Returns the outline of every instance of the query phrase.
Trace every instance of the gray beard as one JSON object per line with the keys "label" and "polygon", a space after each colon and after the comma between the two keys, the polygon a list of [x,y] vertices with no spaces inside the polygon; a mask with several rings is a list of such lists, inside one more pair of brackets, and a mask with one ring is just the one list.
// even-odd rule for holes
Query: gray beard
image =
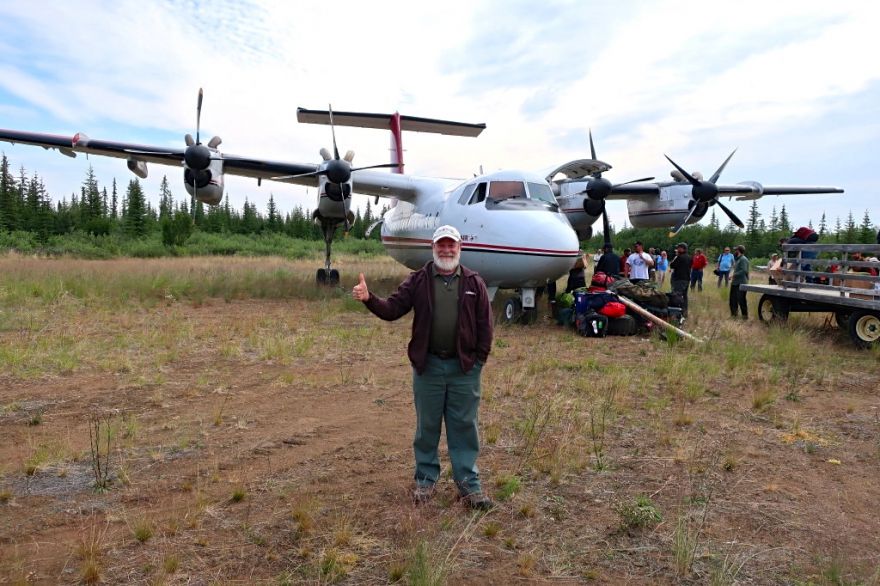
{"label": "gray beard", "polygon": [[439,257],[436,251],[433,251],[433,257],[435,266],[442,271],[447,272],[452,272],[456,270],[460,262],[460,251],[451,259]]}

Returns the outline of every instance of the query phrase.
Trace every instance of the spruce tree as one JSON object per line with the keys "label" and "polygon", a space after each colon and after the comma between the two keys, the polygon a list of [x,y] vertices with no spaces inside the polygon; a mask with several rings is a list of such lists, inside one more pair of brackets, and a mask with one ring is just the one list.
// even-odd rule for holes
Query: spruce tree
{"label": "spruce tree", "polygon": [[875,232],[869,214],[869,210],[866,209],[859,230],[859,234],[858,238],[860,243],[865,243],[867,244],[874,243],[875,239]]}
{"label": "spruce tree", "polygon": [[129,182],[125,197],[124,210],[125,208],[125,216],[123,220],[126,233],[136,237],[144,236],[147,230],[146,220],[147,216],[147,208],[144,194],[141,185],[136,177]]}
{"label": "spruce tree", "polygon": [[820,237],[824,237],[827,232],[826,215],[824,211],[823,212],[820,221],[818,233]]}

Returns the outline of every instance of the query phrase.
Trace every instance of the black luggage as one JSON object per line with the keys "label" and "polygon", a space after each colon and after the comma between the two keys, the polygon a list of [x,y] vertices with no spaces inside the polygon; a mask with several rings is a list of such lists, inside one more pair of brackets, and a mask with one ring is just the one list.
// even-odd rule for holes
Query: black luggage
{"label": "black luggage", "polygon": [[609,319],[607,330],[607,335],[622,336],[629,336],[637,334],[637,324],[635,318],[628,314],[618,318]]}
{"label": "black luggage", "polygon": [[609,318],[603,315],[593,312],[588,313],[577,313],[575,322],[576,329],[579,334],[586,337],[605,337],[608,329]]}

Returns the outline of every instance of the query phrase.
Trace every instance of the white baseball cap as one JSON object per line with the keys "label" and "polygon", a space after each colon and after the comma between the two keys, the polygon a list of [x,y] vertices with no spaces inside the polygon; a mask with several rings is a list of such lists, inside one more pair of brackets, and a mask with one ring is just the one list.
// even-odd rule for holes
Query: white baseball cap
{"label": "white baseball cap", "polygon": [[432,242],[435,243],[444,238],[449,238],[457,242],[461,242],[461,236],[458,230],[454,227],[450,225],[444,225],[437,228],[434,233],[432,238]]}

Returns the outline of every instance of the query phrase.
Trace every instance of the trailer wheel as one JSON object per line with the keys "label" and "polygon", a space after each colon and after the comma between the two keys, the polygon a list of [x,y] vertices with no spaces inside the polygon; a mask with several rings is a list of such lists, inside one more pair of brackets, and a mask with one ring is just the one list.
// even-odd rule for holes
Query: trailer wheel
{"label": "trailer wheel", "polygon": [[837,326],[844,330],[847,330],[849,326],[849,319],[852,312],[846,311],[838,311],[834,313],[835,319]]}
{"label": "trailer wheel", "polygon": [[787,321],[789,313],[789,306],[787,301],[771,295],[764,294],[760,299],[758,306],[758,316],[759,320],[767,324],[778,324]]}
{"label": "trailer wheel", "polygon": [[849,320],[849,333],[856,346],[862,349],[867,349],[880,344],[880,314],[865,310],[857,310],[850,315]]}

